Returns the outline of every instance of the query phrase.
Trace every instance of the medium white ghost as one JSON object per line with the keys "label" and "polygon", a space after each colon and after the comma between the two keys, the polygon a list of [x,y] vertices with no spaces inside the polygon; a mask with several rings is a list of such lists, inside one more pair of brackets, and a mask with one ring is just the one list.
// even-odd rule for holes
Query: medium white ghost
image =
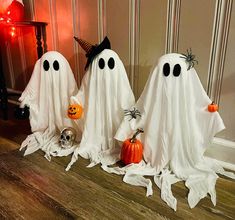
{"label": "medium white ghost", "polygon": [[84,117],[76,122],[82,127],[82,138],[80,143],[80,147],[76,149],[70,163],[65,170],[69,170],[71,166],[77,159],[79,155],[86,159],[90,159],[91,163],[89,166],[92,166],[98,163],[109,165],[114,163],[119,160],[120,148],[114,138],[114,136],[124,116],[124,110],[129,108],[134,105],[135,101],[124,66],[118,55],[113,51],[109,49],[105,49],[95,57],[84,77],[81,84],[81,87],[77,95],[71,97],[71,102],[81,104],[84,109]]}
{"label": "medium white ghost", "polygon": [[67,110],[69,103],[69,98],[78,92],[77,85],[72,71],[68,62],[63,55],[55,51],[51,51],[46,53],[36,62],[30,81],[19,99],[21,103],[21,107],[28,106],[30,110],[30,122],[32,134],[28,136],[21,146],[20,150],[27,147],[24,156],[32,153],[41,148],[46,154],[45,156],[50,160],[50,155],[59,156],[65,155],[70,153],[75,149],[65,150],[61,149],[59,143],[59,135],[61,130],[65,127],[72,127],[78,132],[78,128],[75,122],[67,117]]}
{"label": "medium white ghost", "polygon": [[141,112],[141,116],[130,120],[127,116],[120,126],[115,138],[121,141],[123,141],[131,136],[137,128],[144,128],[144,133],[140,138],[144,146],[144,159],[147,165],[143,161],[138,165],[125,167],[112,169],[113,168],[103,167],[106,171],[121,174],[126,173],[124,181],[134,185],[140,185],[148,188],[147,196],[152,194],[150,179],[148,183],[142,175],[153,175],[155,182],[161,190],[161,196],[164,201],[176,211],[176,200],[173,196],[171,190],[171,184],[181,180],[186,180],[185,184],[189,189],[188,201],[191,208],[195,206],[199,201],[209,193],[214,205],[216,201],[215,185],[217,177],[216,172],[235,177],[230,173],[226,173],[221,167],[216,165],[211,161],[205,161],[203,155],[210,142],[215,134],[225,128],[222,120],[218,112],[209,112],[207,108],[211,101],[204,90],[194,68],[188,69],[188,64],[181,54],[172,53],[162,56],[159,60],[158,64],[150,75],[144,90],[134,107]]}

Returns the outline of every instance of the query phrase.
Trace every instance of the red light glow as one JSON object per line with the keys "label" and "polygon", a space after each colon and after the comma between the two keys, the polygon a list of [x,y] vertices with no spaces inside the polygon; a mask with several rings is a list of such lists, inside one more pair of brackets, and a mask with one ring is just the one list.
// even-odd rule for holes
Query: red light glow
{"label": "red light glow", "polygon": [[10,34],[10,36],[14,38],[16,35],[14,31],[11,31]]}
{"label": "red light glow", "polygon": [[15,38],[16,36],[16,29],[13,25],[13,27],[10,27],[9,36],[10,34],[11,38]]}
{"label": "red light glow", "polygon": [[[11,1],[11,3],[8,7],[4,9],[2,5],[2,3],[0,7],[0,25],[3,25],[7,27],[7,33],[11,38],[15,38],[17,35],[16,28],[14,25],[13,27],[14,23],[15,22],[23,20],[24,16],[24,5],[16,0],[8,0],[10,4]],[[2,26],[1,27],[2,29]]]}
{"label": "red light glow", "polygon": [[6,13],[9,18],[11,18],[12,21],[19,21],[23,20],[24,16],[24,7],[21,3],[16,0],[13,0],[12,2],[7,9]]}

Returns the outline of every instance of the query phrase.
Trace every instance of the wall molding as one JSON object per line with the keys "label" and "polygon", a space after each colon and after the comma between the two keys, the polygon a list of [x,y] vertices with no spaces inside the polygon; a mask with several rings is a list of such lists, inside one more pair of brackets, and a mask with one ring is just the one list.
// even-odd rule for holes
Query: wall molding
{"label": "wall molding", "polygon": [[34,21],[35,19],[35,4],[34,0],[29,0],[29,1],[30,15],[32,20]]}
{"label": "wall molding", "polygon": [[8,41],[5,44],[7,59],[8,68],[10,77],[11,88],[15,88],[15,79],[13,66],[12,59],[12,55],[10,45]]}
{"label": "wall molding", "polygon": [[[75,36],[79,36],[80,30],[80,20],[79,18],[77,8],[78,10],[78,1],[76,0],[72,0],[71,5],[72,9],[72,13],[73,31],[73,35]],[[79,69],[80,65],[79,60],[79,47],[78,43],[74,40],[73,41],[73,50],[74,54],[75,70],[75,74],[74,72],[75,79],[78,84],[79,87],[81,83],[81,75],[79,73]]]}
{"label": "wall molding", "polygon": [[215,144],[227,147],[234,148],[235,150],[235,142],[221,138],[216,137],[214,138],[213,139],[213,144]]}
{"label": "wall molding", "polygon": [[221,92],[223,77],[225,60],[227,47],[228,38],[230,23],[233,0],[217,0],[216,5],[215,11],[213,31],[212,38],[211,50],[209,63],[208,78],[207,92],[209,97],[217,103],[219,104]]}
{"label": "wall molding", "polygon": [[58,32],[57,21],[56,4],[56,0],[49,0],[49,5],[50,17],[51,29],[52,43],[53,45],[52,50],[58,51]]}
{"label": "wall molding", "polygon": [[166,34],[166,38],[165,53],[179,52],[178,51],[179,33],[180,20],[181,4],[181,0],[168,0],[167,11],[167,15]]}
{"label": "wall molding", "polygon": [[98,4],[97,2],[98,8],[98,38],[99,42],[101,42],[107,34],[106,23],[106,0],[98,0]]}
{"label": "wall molding", "polygon": [[221,166],[226,169],[233,171],[235,171],[235,164],[225,162],[211,157],[206,156],[206,158],[212,159],[210,158],[215,159],[216,162]]}
{"label": "wall molding", "polygon": [[136,93],[137,95],[138,83],[138,75],[139,55],[139,48],[140,22],[140,0],[129,0],[129,75],[128,73],[131,87],[135,95]]}
{"label": "wall molding", "polygon": [[235,161],[234,157],[235,153],[235,142],[229,141],[225,139],[215,137],[214,139],[213,137],[212,143],[208,147],[205,153],[205,156],[208,157],[215,159],[220,162],[221,165],[225,168],[235,170]]}
{"label": "wall molding", "polygon": [[22,69],[23,77],[22,76],[24,84],[26,85],[26,77],[27,79],[26,75],[28,75],[27,67],[26,58],[24,43],[24,40],[22,36],[23,36],[22,31],[23,30],[19,30],[20,34],[21,37],[18,37],[18,42],[20,53],[20,57]]}

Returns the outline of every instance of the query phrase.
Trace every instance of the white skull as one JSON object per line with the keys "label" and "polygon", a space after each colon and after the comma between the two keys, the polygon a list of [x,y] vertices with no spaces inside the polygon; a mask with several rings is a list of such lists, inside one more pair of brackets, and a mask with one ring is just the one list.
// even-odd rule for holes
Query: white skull
{"label": "white skull", "polygon": [[76,137],[76,133],[75,129],[71,127],[66,127],[68,128],[64,128],[61,132],[60,139],[60,143],[62,148],[69,148],[73,146],[74,141]]}

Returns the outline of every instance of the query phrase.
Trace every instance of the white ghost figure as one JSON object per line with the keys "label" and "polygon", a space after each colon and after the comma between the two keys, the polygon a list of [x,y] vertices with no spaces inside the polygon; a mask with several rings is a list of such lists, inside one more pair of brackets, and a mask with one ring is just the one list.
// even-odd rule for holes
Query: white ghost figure
{"label": "white ghost figure", "polygon": [[141,113],[141,117],[137,117],[130,120],[129,116],[124,119],[117,132],[115,138],[122,141],[128,138],[135,132],[137,128],[143,128],[144,132],[140,137],[144,147],[144,160],[138,164],[132,165],[122,168],[110,168],[103,165],[103,169],[109,172],[120,174],[125,174],[124,181],[130,184],[144,186],[147,188],[147,195],[152,195],[152,184],[150,180],[143,177],[145,175],[150,175],[154,176],[154,181],[161,190],[161,197],[169,206],[175,210],[177,202],[171,191],[171,185],[183,179],[186,185],[189,189],[188,201],[191,208],[195,206],[208,192],[214,205],[216,201],[215,185],[217,177],[216,172],[235,178],[234,174],[229,173],[224,171],[223,168],[211,161],[207,161],[203,156],[206,149],[215,134],[225,128],[223,122],[218,112],[210,112],[206,109],[211,102],[203,88],[194,67],[188,70],[188,64],[181,54],[172,53],[162,56],[159,60],[158,64],[150,75],[144,90],[134,107]]}
{"label": "white ghost figure", "polygon": [[[65,127],[73,127],[76,131],[78,128],[74,121],[67,117],[67,109],[69,104],[69,100],[72,95],[76,94],[78,90],[74,76],[69,64],[62,54],[55,51],[51,51],[44,54],[36,63],[30,80],[26,88],[20,97],[21,107],[28,106],[30,110],[30,122],[32,134],[28,136],[21,146],[20,150],[25,147],[27,147],[25,154],[26,155],[30,154],[41,148],[46,154],[45,156],[50,160],[50,155],[59,156],[65,155],[73,152],[71,152],[61,149],[59,145],[59,140],[60,132]],[[70,151],[74,150],[72,147]]]}
{"label": "white ghost figure", "polygon": [[82,138],[80,143],[80,147],[75,150],[71,161],[65,170],[69,170],[71,166],[77,159],[79,155],[86,159],[90,159],[91,163],[89,167],[96,165],[98,163],[109,165],[114,163],[119,160],[120,147],[114,137],[115,134],[124,116],[124,110],[130,108],[135,102],[134,96],[130,86],[128,78],[123,64],[118,55],[113,51],[109,49],[105,49],[95,57],[84,77],[81,84],[81,87],[77,95],[71,97],[71,102],[81,104],[84,109],[84,117],[76,122],[82,127]]}

